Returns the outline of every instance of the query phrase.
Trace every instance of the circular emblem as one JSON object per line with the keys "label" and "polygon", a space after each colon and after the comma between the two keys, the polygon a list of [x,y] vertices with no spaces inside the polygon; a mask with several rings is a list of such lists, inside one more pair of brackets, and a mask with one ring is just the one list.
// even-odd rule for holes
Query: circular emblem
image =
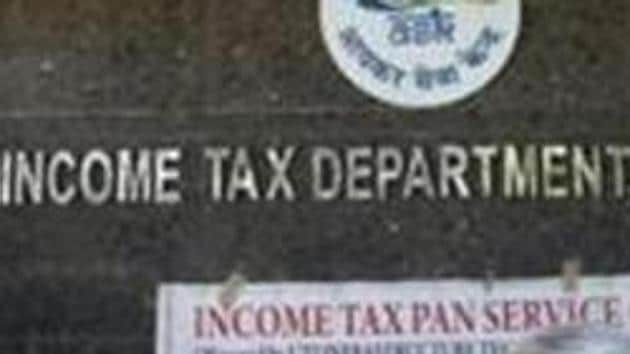
{"label": "circular emblem", "polygon": [[507,62],[514,48],[520,31],[521,9],[521,0],[320,0],[320,20],[325,41],[338,67],[356,86],[376,98],[394,105],[409,108],[429,108],[445,105],[466,98],[482,88],[495,78]]}

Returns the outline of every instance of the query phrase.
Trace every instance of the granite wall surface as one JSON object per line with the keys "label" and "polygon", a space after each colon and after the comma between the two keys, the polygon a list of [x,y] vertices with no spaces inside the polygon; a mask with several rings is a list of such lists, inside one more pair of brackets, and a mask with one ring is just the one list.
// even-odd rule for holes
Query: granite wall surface
{"label": "granite wall surface", "polygon": [[[4,0],[0,6],[2,21],[0,40],[0,145],[5,148],[105,147],[175,145],[190,147],[219,143],[258,146],[273,144],[404,144],[446,141],[469,142],[629,142],[628,119],[630,60],[630,3],[624,0],[524,1],[524,29],[512,62],[498,80],[470,100],[445,109],[425,112],[397,110],[374,101],[350,86],[333,65],[320,36],[316,1],[277,0],[135,1]],[[580,256],[586,272],[607,274],[630,271],[628,204],[620,201],[417,201],[407,202],[357,203],[340,201],[326,206],[306,201],[295,203],[242,203],[214,205],[198,201],[178,207],[139,206],[6,208],[0,211],[0,350],[9,353],[152,353],[155,285],[163,281],[222,281],[236,268],[255,281],[391,280],[482,276],[490,266],[501,276],[554,275],[565,257]]]}

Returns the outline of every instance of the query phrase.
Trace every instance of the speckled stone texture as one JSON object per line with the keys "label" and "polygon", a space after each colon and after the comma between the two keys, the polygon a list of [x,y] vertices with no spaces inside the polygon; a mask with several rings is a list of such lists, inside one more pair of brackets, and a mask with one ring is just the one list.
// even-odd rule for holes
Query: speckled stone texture
{"label": "speckled stone texture", "polygon": [[[395,110],[373,101],[354,89],[334,67],[320,38],[316,1],[297,0],[163,1],[3,1],[0,64],[0,142],[3,147],[68,147],[79,150],[89,147],[181,145],[192,149],[212,142],[258,146],[281,143],[305,145],[322,144],[469,142],[629,142],[630,70],[630,2],[623,0],[525,0],[523,33],[511,63],[496,82],[468,101],[439,111],[421,112]],[[252,280],[385,280],[481,276],[491,264],[500,276],[548,275],[557,272],[564,257],[581,256],[586,272],[607,273],[630,271],[628,203],[603,201],[507,202],[502,200],[316,204],[307,202],[215,205],[194,201],[177,208],[117,207],[89,208],[81,205],[0,210],[0,351],[10,353],[149,353],[153,352],[154,293],[160,281],[220,281],[238,267]],[[185,169],[196,174],[195,165]]]}

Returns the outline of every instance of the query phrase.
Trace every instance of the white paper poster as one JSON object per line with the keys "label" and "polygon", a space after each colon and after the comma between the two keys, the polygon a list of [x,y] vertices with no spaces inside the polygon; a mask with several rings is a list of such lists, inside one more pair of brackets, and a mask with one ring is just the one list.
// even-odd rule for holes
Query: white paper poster
{"label": "white paper poster", "polygon": [[630,277],[592,278],[582,279],[577,292],[565,292],[559,279],[515,280],[495,282],[491,288],[481,282],[465,281],[443,281],[388,283],[283,283],[246,285],[226,301],[224,285],[165,285],[159,288],[157,354],[505,354],[510,346],[547,328],[577,324],[604,324],[630,330]]}

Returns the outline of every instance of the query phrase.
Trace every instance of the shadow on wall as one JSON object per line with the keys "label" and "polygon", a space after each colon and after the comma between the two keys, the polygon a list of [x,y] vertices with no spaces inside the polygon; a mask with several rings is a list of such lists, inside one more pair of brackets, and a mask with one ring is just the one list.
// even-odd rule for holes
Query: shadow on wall
{"label": "shadow on wall", "polygon": [[166,41],[177,35],[183,35],[197,29],[202,19],[200,8],[205,1],[198,0],[31,0],[5,0],[0,2],[0,43],[5,45],[46,47],[50,45],[55,46],[68,44],[92,46],[109,45],[113,39],[118,39],[124,32],[129,37],[138,36],[138,32],[148,35],[152,34]]}
{"label": "shadow on wall", "polygon": [[33,26],[40,30],[47,30],[60,33],[84,29],[88,26],[99,26],[103,27],[127,25],[179,25],[195,23],[199,18],[199,7],[208,2],[197,0],[135,0],[131,1],[115,0],[5,0],[0,3],[2,16],[5,29],[15,26]]}
{"label": "shadow on wall", "polygon": [[[212,0],[5,0],[0,2],[0,46],[18,48],[30,47],[39,49],[65,47],[80,49],[106,48],[140,50],[171,49],[178,45],[197,48],[207,55],[262,55],[272,58],[286,51],[287,38],[302,34],[316,24],[316,16],[307,15],[316,5],[310,2],[298,5],[292,0],[232,0],[228,1]],[[312,23],[302,24],[304,18],[309,18]],[[248,42],[246,51],[239,43]]]}

